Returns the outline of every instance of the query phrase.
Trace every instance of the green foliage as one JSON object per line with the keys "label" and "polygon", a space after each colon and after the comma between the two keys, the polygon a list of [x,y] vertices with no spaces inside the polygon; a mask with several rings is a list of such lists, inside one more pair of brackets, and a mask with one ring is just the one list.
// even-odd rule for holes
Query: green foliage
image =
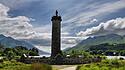
{"label": "green foliage", "polygon": [[8,51],[7,56],[6,57],[10,60],[14,58],[15,54],[13,51]]}
{"label": "green foliage", "polygon": [[125,60],[111,59],[113,60],[103,60],[102,62],[96,63],[87,64],[81,65],[77,67],[77,70],[125,70]]}
{"label": "green foliage", "polygon": [[109,50],[125,50],[124,46],[125,48],[125,44],[115,44],[103,43],[105,44],[100,44],[91,46],[89,49],[92,50],[104,50],[102,51]]}
{"label": "green foliage", "polygon": [[[17,62],[14,60],[10,61],[5,61],[2,63],[0,63],[0,70],[24,70],[22,69],[26,70],[27,68],[29,65],[18,62]],[[26,69],[24,69],[25,67]]]}
{"label": "green foliage", "polygon": [[39,54],[38,55],[38,50],[36,48],[28,49],[25,47],[21,46],[17,46],[13,48],[7,48],[1,45],[0,46],[0,54],[3,58],[4,57],[5,60],[18,59],[24,54],[27,54],[31,56],[38,56]]}
{"label": "green foliage", "polygon": [[38,56],[38,53],[33,51],[29,51],[29,55],[32,56]]}
{"label": "green foliage", "polygon": [[113,56],[117,56],[122,55],[120,56],[125,56],[125,44],[111,44],[106,43],[102,44],[96,45],[90,47],[89,50],[90,52],[91,50],[91,54],[95,54],[96,55],[97,54],[102,55]]}
{"label": "green foliage", "polygon": [[35,63],[31,65],[31,70],[52,70],[52,67],[51,66],[46,64]]}
{"label": "green foliage", "polygon": [[[71,48],[66,50],[66,52],[70,52],[74,51],[74,50],[78,52],[81,51],[86,51],[90,52],[90,54],[94,55],[98,55],[96,54],[101,55],[114,56],[120,56],[118,55],[125,56],[125,43],[119,43],[121,44],[113,43],[101,43],[103,44],[90,45],[86,46],[88,45],[85,46],[83,45]],[[84,49],[87,48],[89,49]],[[84,48],[83,49],[83,47],[84,47]]]}
{"label": "green foliage", "polygon": [[76,70],[80,70],[81,66],[79,64],[76,69]]}
{"label": "green foliage", "polygon": [[38,49],[34,48],[32,48],[31,50],[30,48],[29,55],[32,56],[38,56],[38,52],[39,54]]}
{"label": "green foliage", "polygon": [[30,64],[26,64],[19,62],[14,61],[16,60],[13,60],[9,61],[5,61],[2,63],[0,63],[0,70],[53,70],[53,69],[50,65],[37,63]]}

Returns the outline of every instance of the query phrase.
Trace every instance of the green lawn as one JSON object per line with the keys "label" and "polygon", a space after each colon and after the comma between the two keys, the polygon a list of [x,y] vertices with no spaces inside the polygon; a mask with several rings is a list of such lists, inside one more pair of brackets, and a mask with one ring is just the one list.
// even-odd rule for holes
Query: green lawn
{"label": "green lawn", "polygon": [[[95,63],[87,64],[78,65],[77,70],[125,70],[125,60],[120,60],[114,59],[116,60],[102,60],[102,62]],[[52,65],[42,64],[37,63],[31,64],[26,64],[19,62],[17,62],[13,60],[11,61],[4,61],[0,63],[0,70],[59,70],[57,69],[56,68],[51,66]]]}
{"label": "green lawn", "polygon": [[12,61],[5,61],[1,63],[0,64],[0,70],[58,70],[54,68],[53,69],[50,65],[44,64],[35,63],[33,64],[25,64],[20,62]]}
{"label": "green lawn", "polygon": [[125,70],[125,60],[120,60],[114,59],[116,60],[103,60],[102,62],[96,63],[87,64],[79,65],[77,68],[77,70]]}

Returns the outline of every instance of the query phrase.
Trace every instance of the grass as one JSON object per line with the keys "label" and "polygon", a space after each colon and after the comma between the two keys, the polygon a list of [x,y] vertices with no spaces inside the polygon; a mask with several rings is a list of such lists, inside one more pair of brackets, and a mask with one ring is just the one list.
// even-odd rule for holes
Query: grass
{"label": "grass", "polygon": [[35,63],[31,65],[31,69],[29,70],[52,70],[52,67],[51,66],[46,64]]}
{"label": "grass", "polygon": [[110,60],[104,60],[101,62],[97,63],[93,63],[89,64],[79,65],[77,68],[77,70],[125,70],[125,60],[121,60],[114,59]]}
{"label": "grass", "polygon": [[20,62],[16,62],[15,60],[11,61],[4,61],[1,63],[0,64],[0,70],[58,70],[54,68],[49,65],[45,64],[36,63],[30,64],[25,64]]}
{"label": "grass", "polygon": [[[95,63],[87,64],[78,65],[77,69],[75,70],[125,70],[125,60],[121,60],[113,59],[111,60],[103,60],[100,62]],[[0,70],[59,70],[54,67],[51,66],[51,65],[36,63],[30,64],[26,64],[19,62],[14,61],[16,60],[13,60],[9,61],[4,61],[0,63]]]}
{"label": "grass", "polygon": [[5,61],[1,63],[0,64],[0,70],[30,70],[31,65],[30,64],[26,64],[14,61]]}

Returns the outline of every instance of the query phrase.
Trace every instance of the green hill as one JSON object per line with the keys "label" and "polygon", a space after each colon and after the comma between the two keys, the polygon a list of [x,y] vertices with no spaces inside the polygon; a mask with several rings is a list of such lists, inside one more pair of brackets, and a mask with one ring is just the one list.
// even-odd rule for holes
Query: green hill
{"label": "green hill", "polygon": [[[125,36],[121,36],[116,34],[108,34],[110,35],[106,35],[100,36],[90,37],[82,41],[75,46],[71,48],[66,49],[66,51],[77,50],[87,50],[92,46],[106,43],[111,44],[121,44],[125,43]],[[105,46],[104,45],[104,47],[105,47]],[[114,49],[114,48],[113,47],[113,49]]]}

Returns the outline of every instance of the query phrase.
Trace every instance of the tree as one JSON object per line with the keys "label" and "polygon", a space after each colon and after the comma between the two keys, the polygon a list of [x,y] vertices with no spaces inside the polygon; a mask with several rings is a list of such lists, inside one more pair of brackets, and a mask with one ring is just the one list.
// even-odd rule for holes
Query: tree
{"label": "tree", "polygon": [[78,57],[78,54],[76,50],[72,50],[70,53],[70,56],[73,57]]}
{"label": "tree", "polygon": [[38,53],[39,52],[37,48],[32,48],[31,50],[34,52]]}
{"label": "tree", "polygon": [[29,55],[32,56],[38,56],[39,54],[39,52],[37,48],[34,48],[30,49]]}
{"label": "tree", "polygon": [[29,54],[29,56],[38,56],[38,53],[34,52],[35,51],[30,51]]}
{"label": "tree", "polygon": [[6,56],[9,60],[13,59],[15,55],[13,51],[8,51],[8,54]]}

